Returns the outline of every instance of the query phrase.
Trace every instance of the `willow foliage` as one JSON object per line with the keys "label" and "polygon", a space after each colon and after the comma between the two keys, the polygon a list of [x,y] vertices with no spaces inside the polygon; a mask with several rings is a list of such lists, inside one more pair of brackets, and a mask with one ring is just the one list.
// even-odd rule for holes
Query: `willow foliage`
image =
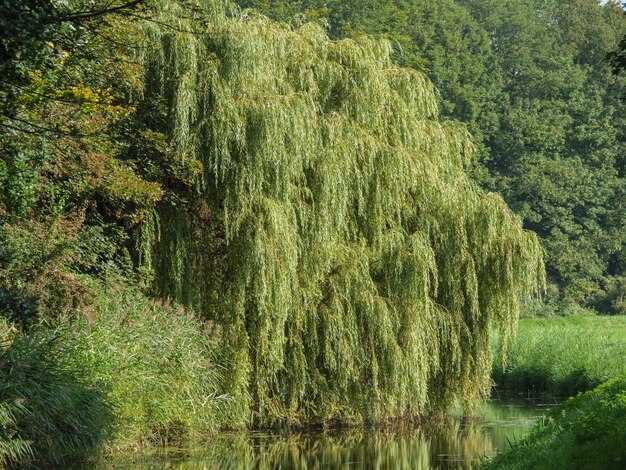
{"label": "willow foliage", "polygon": [[152,223],[145,226],[141,245],[145,263],[155,270],[158,293],[197,307],[220,325],[226,368],[226,391],[238,399],[240,421],[262,425],[336,420],[357,422],[445,409],[457,398],[468,402],[487,391],[491,366],[490,337],[499,328],[505,341],[516,325],[519,296],[531,295],[542,282],[542,258],[535,236],[522,230],[520,222],[497,195],[483,193],[464,173],[473,150],[466,130],[456,123],[440,122],[433,87],[421,73],[396,67],[390,59],[390,43],[364,38],[331,42],[321,27],[308,23],[295,28],[215,3],[200,15],[164,2],[160,19],[144,27],[149,46],[144,54],[146,101],[165,104],[172,142],[181,158],[199,160],[204,168],[197,194],[186,204],[164,204]]}

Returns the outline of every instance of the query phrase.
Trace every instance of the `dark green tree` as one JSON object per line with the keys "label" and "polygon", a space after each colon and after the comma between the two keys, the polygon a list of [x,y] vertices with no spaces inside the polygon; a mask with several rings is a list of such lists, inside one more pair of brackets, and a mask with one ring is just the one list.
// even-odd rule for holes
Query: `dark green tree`
{"label": "dark green tree", "polygon": [[624,108],[620,95],[624,80],[612,76],[606,58],[607,53],[614,49],[626,25],[622,11],[614,4],[600,5],[593,1],[574,0],[566,2],[535,1],[529,9],[528,2],[463,2],[482,25],[491,33],[493,48],[501,67],[506,100],[499,106],[500,125],[487,142],[491,157],[486,163],[491,180],[485,184],[502,193],[513,209],[523,217],[526,226],[538,233],[545,249],[548,272],[560,297],[590,305],[600,305],[607,289],[615,277],[624,276],[622,256],[625,239],[623,190],[624,186]]}

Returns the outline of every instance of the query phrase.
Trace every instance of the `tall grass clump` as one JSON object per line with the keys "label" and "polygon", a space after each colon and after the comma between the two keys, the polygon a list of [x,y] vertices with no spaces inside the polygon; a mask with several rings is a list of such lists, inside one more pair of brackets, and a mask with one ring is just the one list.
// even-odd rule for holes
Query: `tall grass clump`
{"label": "tall grass clump", "polygon": [[35,331],[27,335],[19,333],[4,321],[0,325],[0,461],[0,468],[32,461],[40,463],[58,463],[68,458],[83,457],[100,451],[102,445],[109,436],[113,425],[113,412],[105,385],[95,384],[88,365],[81,362],[72,347],[64,341],[58,331]]}
{"label": "tall grass clump", "polygon": [[469,403],[488,393],[492,359],[489,339],[499,330],[504,343],[516,326],[519,300],[541,289],[543,274],[541,250],[534,235],[523,230],[520,222],[499,196],[481,191],[466,174],[474,150],[466,129],[459,123],[439,121],[434,87],[421,73],[395,66],[390,43],[363,37],[332,42],[322,27],[310,23],[294,27],[273,22],[252,12],[240,12],[221,1],[175,3],[162,0],[158,18],[144,25],[145,45],[137,59],[145,66],[143,105],[166,132],[175,155],[202,168],[194,193],[185,203],[165,197],[151,221],[143,225],[138,245],[143,265],[155,273],[155,291],[207,315],[222,327],[221,344],[229,379],[223,390],[237,400],[240,423],[262,426],[338,421],[359,422],[440,411],[458,400]]}
{"label": "tall grass clump", "polygon": [[590,391],[571,398],[552,412],[547,422],[540,424],[528,437],[517,443],[508,451],[501,454],[483,467],[487,469],[546,469],[571,468],[607,470],[612,469],[623,469],[626,461],[626,375],[614,379]]}
{"label": "tall grass clump", "polygon": [[494,363],[493,376],[498,388],[503,390],[527,393],[544,393],[562,397],[572,396],[578,392],[591,389],[608,380],[626,373],[626,316],[590,316],[588,317],[564,317],[525,319],[520,321],[517,336],[509,346],[506,363],[503,367],[498,354]]}
{"label": "tall grass clump", "polygon": [[0,467],[31,462],[38,465],[63,464],[70,460],[111,450],[126,451],[169,446],[190,446],[198,443],[223,426],[228,426],[228,399],[217,394],[220,378],[214,346],[218,333],[211,323],[201,322],[181,308],[150,300],[137,288],[130,287],[122,280],[107,283],[93,282],[92,288],[97,294],[91,307],[55,327],[35,329],[26,335],[4,321],[0,325]]}
{"label": "tall grass clump", "polygon": [[227,424],[226,413],[227,400],[217,394],[219,374],[213,346],[217,333],[209,323],[198,321],[192,314],[163,302],[151,301],[138,290],[120,283],[110,282],[99,292],[93,311],[75,321],[66,329],[67,341],[74,345],[76,357],[89,368],[91,381],[105,388],[114,413],[116,424],[110,440],[110,447],[119,450],[139,450],[151,447],[193,445]]}

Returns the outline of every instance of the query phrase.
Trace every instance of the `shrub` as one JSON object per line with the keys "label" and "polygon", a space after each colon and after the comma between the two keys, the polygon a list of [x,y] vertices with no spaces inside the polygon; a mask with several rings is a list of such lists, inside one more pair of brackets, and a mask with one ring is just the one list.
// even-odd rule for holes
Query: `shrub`
{"label": "shrub", "polygon": [[75,346],[78,359],[89,367],[92,381],[106,386],[117,418],[112,445],[119,449],[180,445],[200,440],[218,429],[225,422],[228,402],[225,397],[218,396],[219,372],[211,341],[217,334],[210,323],[203,323],[181,308],[176,308],[166,303],[151,301],[138,290],[112,281],[100,290],[94,311],[74,321],[66,330],[67,340]]}

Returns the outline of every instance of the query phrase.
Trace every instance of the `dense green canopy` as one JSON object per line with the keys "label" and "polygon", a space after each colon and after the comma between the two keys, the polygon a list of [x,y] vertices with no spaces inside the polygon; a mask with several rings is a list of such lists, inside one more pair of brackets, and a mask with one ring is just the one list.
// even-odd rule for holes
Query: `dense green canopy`
{"label": "dense green canopy", "polygon": [[144,266],[155,271],[157,292],[194,307],[219,325],[228,379],[223,389],[239,401],[240,421],[263,425],[337,420],[358,422],[405,414],[417,414],[445,408],[457,397],[467,402],[487,391],[491,362],[489,340],[497,329],[505,341],[516,324],[519,296],[531,295],[542,283],[541,251],[534,235],[526,232],[499,196],[481,191],[465,174],[473,147],[463,125],[440,121],[433,86],[421,73],[393,65],[390,43],[366,38],[331,41],[322,28],[309,23],[293,28],[251,13],[239,14],[215,3],[191,16],[176,4],[165,2],[160,17],[146,24],[144,106],[157,110],[179,159],[204,167],[196,192],[185,201],[165,197],[150,223],[144,225],[140,242]]}

